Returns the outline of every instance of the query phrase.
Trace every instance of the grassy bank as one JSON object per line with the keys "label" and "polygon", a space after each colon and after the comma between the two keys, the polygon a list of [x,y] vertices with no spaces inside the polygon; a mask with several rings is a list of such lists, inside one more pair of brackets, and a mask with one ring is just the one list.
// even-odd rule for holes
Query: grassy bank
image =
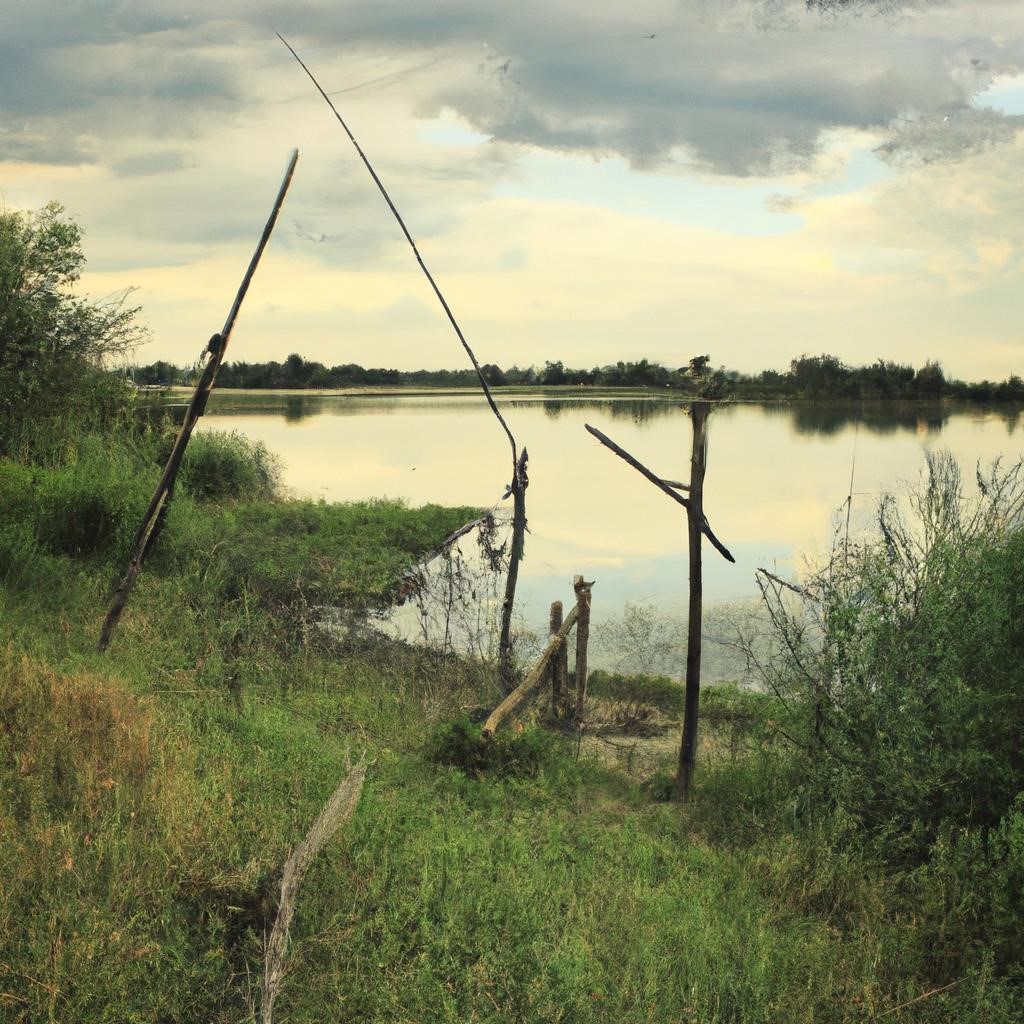
{"label": "grassy bank", "polygon": [[[318,606],[346,606],[357,622],[394,598],[402,572],[476,510],[404,507],[387,502],[339,506],[275,499],[272,458],[238,440],[213,439],[197,447],[163,536],[106,655],[95,651],[106,600],[153,482],[164,439],[158,434],[130,441],[84,436],[25,459],[0,460],[0,873],[0,1017],[14,1021],[244,1021],[254,1019],[263,937],[272,921],[280,867],[344,772],[347,753],[367,752],[373,763],[356,817],[309,872],[293,926],[290,970],[276,1008],[279,1021],[690,1021],[694,1022],[1015,1021],[1021,1018],[1019,930],[1024,813],[991,830],[946,834],[932,855],[899,868],[886,860],[851,818],[807,799],[806,763],[778,733],[791,725],[775,702],[732,691],[708,695],[704,748],[722,753],[701,771],[697,798],[687,807],[662,802],[659,780],[630,777],[576,752],[572,740],[528,726],[497,772],[453,756],[450,722],[496,699],[489,667],[389,642],[359,629],[341,637],[316,629]],[[675,713],[679,694],[670,682],[598,675],[596,697]]]}

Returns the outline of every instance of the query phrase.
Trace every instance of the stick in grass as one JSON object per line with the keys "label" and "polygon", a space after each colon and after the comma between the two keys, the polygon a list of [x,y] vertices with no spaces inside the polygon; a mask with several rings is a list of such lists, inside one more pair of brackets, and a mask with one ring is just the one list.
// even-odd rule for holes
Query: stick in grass
{"label": "stick in grass", "polygon": [[284,865],[278,910],[273,928],[265,949],[264,968],[261,989],[261,1024],[272,1024],[274,1003],[284,981],[288,933],[295,910],[299,892],[305,873],[327,843],[343,824],[350,820],[360,800],[368,765],[363,757],[348,773],[326,804],[303,841],[294,848]]}
{"label": "stick in grass", "polygon": [[512,479],[508,489],[514,504],[512,539],[506,593],[502,608],[502,622],[499,643],[499,678],[506,693],[512,686],[511,621],[519,562],[522,558],[526,528],[525,493],[528,484],[525,449],[520,455],[515,438],[497,405],[477,359],[440,288],[426,265],[410,232],[382,181],[349,127],[328,94],[296,51],[280,33],[275,33],[303,70],[329,107],[355,149],[400,228],[429,284],[472,364],[487,402],[510,443],[512,460]]}

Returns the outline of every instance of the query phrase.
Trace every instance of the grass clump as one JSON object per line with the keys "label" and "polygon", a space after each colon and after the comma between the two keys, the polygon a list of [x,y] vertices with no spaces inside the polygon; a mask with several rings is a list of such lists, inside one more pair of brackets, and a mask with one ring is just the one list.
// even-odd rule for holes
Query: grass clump
{"label": "grass clump", "polygon": [[649,705],[656,708],[665,715],[677,717],[682,715],[685,695],[682,685],[677,681],[665,676],[636,673],[623,673],[597,669],[588,674],[587,685],[588,693],[624,703]]}
{"label": "grass clump", "polygon": [[220,500],[266,500],[276,497],[281,487],[281,461],[260,442],[254,441],[237,432],[203,431],[192,437],[182,459],[178,479],[183,490],[198,501],[205,502]]}
{"label": "grass clump", "polygon": [[485,737],[480,727],[465,717],[436,725],[426,743],[425,756],[433,763],[451,766],[473,776],[490,776],[498,778],[535,778],[547,767],[552,767],[563,754],[561,739],[536,726],[528,726],[519,731],[513,730],[498,731]]}

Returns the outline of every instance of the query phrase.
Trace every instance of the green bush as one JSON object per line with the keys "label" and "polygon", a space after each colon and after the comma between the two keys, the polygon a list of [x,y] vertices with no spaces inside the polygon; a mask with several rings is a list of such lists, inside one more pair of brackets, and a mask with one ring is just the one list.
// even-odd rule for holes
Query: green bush
{"label": "green bush", "polygon": [[919,863],[945,829],[995,828],[1011,808],[1024,776],[1024,706],[1019,691],[1024,673],[1024,532],[1020,528],[1024,491],[1021,468],[978,478],[978,496],[968,499],[955,463],[949,457],[931,456],[924,487],[903,502],[888,497],[880,507],[877,536],[839,547],[826,570],[806,583],[803,604],[795,609],[791,592],[779,597],[772,612],[781,631],[778,686],[795,718],[790,725],[807,755],[805,767],[811,798],[857,819],[889,860],[905,864]]}
{"label": "green bush", "polygon": [[684,705],[684,688],[678,681],[665,676],[638,674],[626,674],[598,669],[588,674],[587,689],[590,694],[624,702],[645,704],[655,707],[666,715],[677,716],[682,714]]}
{"label": "green bush", "polygon": [[94,444],[87,444],[74,461],[65,466],[37,471],[35,488],[37,537],[43,546],[54,553],[75,556],[112,556],[120,561],[126,558],[133,538],[151,495],[149,482],[133,470],[125,453],[101,446],[98,438],[93,438]]}
{"label": "green bush", "polygon": [[179,484],[186,493],[201,501],[222,500],[265,500],[275,497],[280,487],[281,473],[280,460],[268,450],[262,442],[254,441],[235,431],[227,432],[210,431],[196,434],[191,438],[183,456],[178,476]]}
{"label": "green bush", "polygon": [[437,725],[428,739],[425,752],[428,760],[438,764],[451,765],[473,776],[488,775],[499,777],[535,777],[558,757],[559,741],[557,737],[537,727],[526,727],[520,732],[505,730],[483,737],[480,726],[471,723],[466,717]]}

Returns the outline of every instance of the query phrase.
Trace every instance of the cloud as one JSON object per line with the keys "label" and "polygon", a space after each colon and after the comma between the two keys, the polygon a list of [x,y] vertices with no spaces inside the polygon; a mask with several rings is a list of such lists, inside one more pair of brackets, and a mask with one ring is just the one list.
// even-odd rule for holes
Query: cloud
{"label": "cloud", "polygon": [[[1015,73],[1024,52],[1024,16],[1007,3],[901,4],[896,3],[833,5],[832,11],[809,10],[804,2],[770,2],[607,5],[588,3],[528,4],[512,9],[505,4],[448,2],[423,9],[355,3],[340,21],[323,11],[297,29],[299,46],[332,47],[450,47],[449,75],[419,96],[418,111],[428,117],[450,107],[478,131],[503,141],[563,151],[626,156],[636,167],[652,166],[678,159],[710,172],[736,176],[773,174],[810,165],[825,134],[836,128],[884,128],[909,112],[922,118],[965,111],[996,73]],[[958,121],[965,145],[982,145],[994,134],[996,115],[984,122],[965,116]]]}
{"label": "cloud", "polygon": [[876,152],[890,163],[902,166],[913,166],[945,161],[961,160],[999,145],[1009,144],[1024,125],[1024,116],[1003,114],[987,108],[977,109],[966,107],[943,112],[937,111],[915,119],[901,118],[894,124],[892,136],[877,148]]}
{"label": "cloud", "polygon": [[[359,0],[340,6],[303,0],[230,0],[211,11],[206,5],[159,0],[128,6],[107,1],[90,6],[90,17],[75,17],[53,1],[20,8],[8,18],[0,51],[0,106],[7,142],[22,157],[62,161],[103,159],[103,140],[124,133],[149,133],[178,138],[196,137],[218,119],[250,116],[264,81],[291,60],[271,33],[279,29],[300,48],[329,90],[348,96],[401,87],[420,117],[451,109],[477,130],[501,142],[597,156],[618,154],[640,168],[678,162],[717,174],[736,176],[773,174],[810,165],[830,129],[894,127],[886,156],[929,160],[954,158],[1011,136],[1018,124],[995,113],[978,118],[968,107],[996,74],[1015,74],[1024,63],[1024,13],[1017,4],[990,0],[925,3],[806,3],[802,0],[642,0],[629,6],[583,0],[510,4],[496,0],[439,0],[428,5]],[[924,134],[947,117],[957,125],[954,132]],[[919,123],[917,131],[906,130],[900,117]]]}

